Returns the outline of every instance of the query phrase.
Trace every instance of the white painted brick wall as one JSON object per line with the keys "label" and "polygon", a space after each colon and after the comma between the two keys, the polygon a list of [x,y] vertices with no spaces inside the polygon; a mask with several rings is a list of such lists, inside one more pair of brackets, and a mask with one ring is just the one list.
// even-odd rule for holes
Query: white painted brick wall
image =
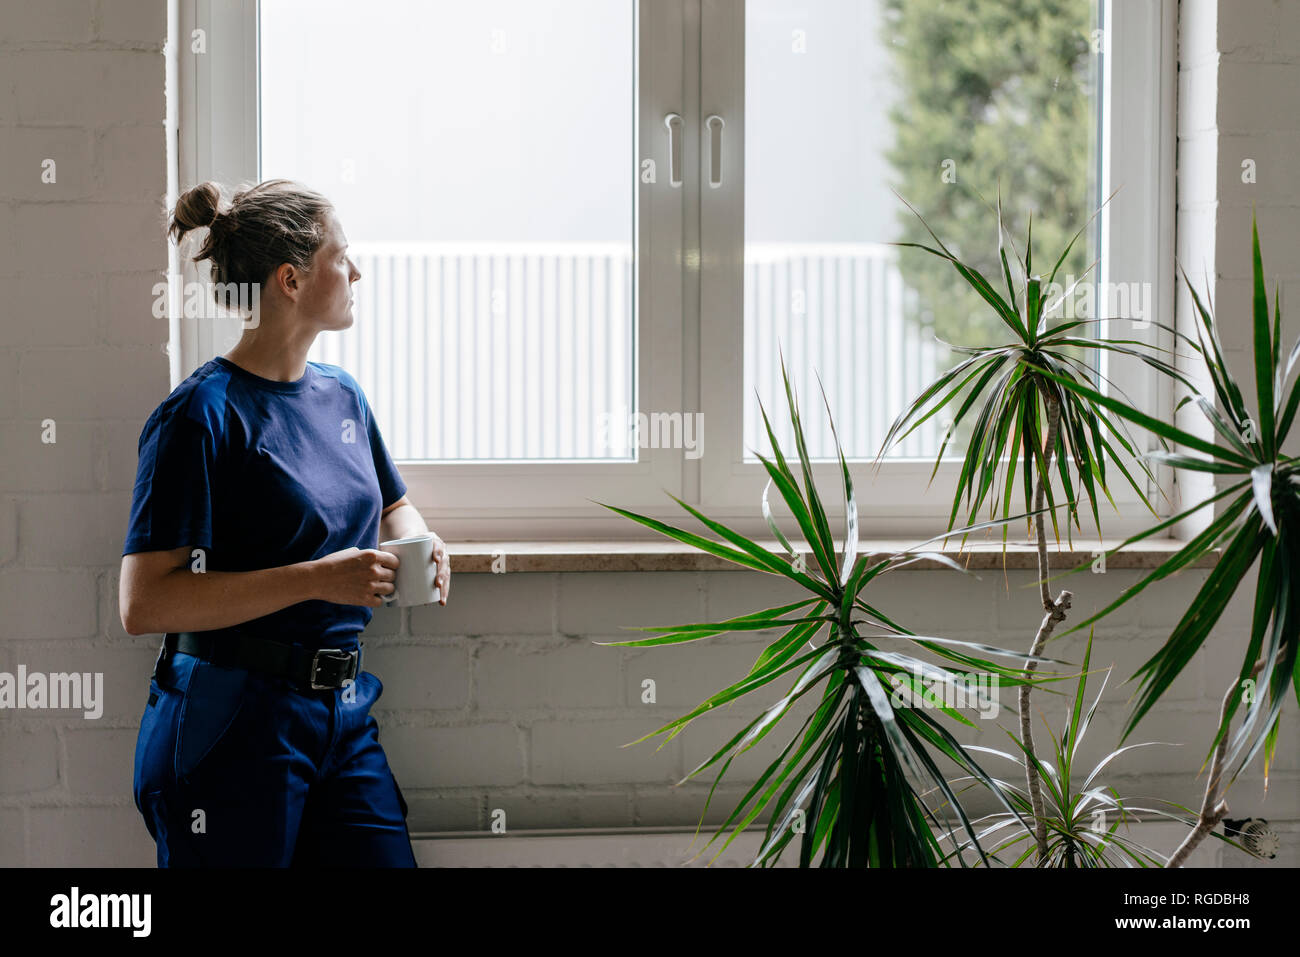
{"label": "white painted brick wall", "polygon": [[[0,608],[4,609],[5,640],[19,640],[35,637],[67,638],[93,636],[97,629],[97,590],[93,572],[87,569],[63,570],[40,568],[20,568],[12,565],[0,572]],[[20,510],[27,502],[19,498]]]}
{"label": "white painted brick wall", "polygon": [[[82,128],[56,129],[32,127],[15,129],[6,139],[0,158],[0,178],[6,198],[23,201],[44,202],[57,200],[88,199],[93,186],[91,175],[93,134]],[[51,158],[55,161],[56,182],[50,183],[29,174]]]}
{"label": "white painted brick wall", "polygon": [[[4,756],[5,775],[0,781],[0,792],[11,795],[47,791],[58,786],[59,747],[55,729],[48,727],[21,727],[17,721],[7,721],[0,732],[0,751]],[[9,772],[11,768],[22,772],[17,774]]]}
{"label": "white painted brick wall", "polygon": [[[153,316],[154,287],[166,282],[165,271],[109,274],[102,277],[102,301],[98,313],[99,322],[95,332],[95,339],[111,346],[146,346],[165,357],[164,347],[168,336],[166,321]],[[135,446],[130,446],[130,460],[113,458],[110,470],[111,481],[133,483],[135,472]],[[110,454],[121,446],[119,442],[109,444]],[[163,293],[165,285],[158,290]]]}
{"label": "white painted brick wall", "polygon": [[[0,281],[5,309],[0,338],[0,668],[103,672],[104,715],[95,721],[69,711],[0,712],[0,864],[154,864],[154,849],[131,798],[132,757],[157,639],[126,637],[117,618],[117,573],[140,428],[145,417],[167,392],[166,321],[151,316],[152,284],[165,274],[167,259],[161,233],[165,190],[165,0],[51,0],[0,5]],[[57,443],[41,443],[41,421],[56,420]],[[41,183],[42,160],[54,159],[57,182]]]}
{"label": "white painted brick wall", "polygon": [[[0,670],[104,672],[105,714],[95,722],[62,711],[0,714],[0,865],[153,865],[154,849],[130,796],[132,751],[157,639],[126,636],[117,617],[118,561],[142,420],[167,392],[166,327],[151,315],[152,285],[163,273],[165,0],[61,0],[0,7],[0,279],[6,311],[0,334]],[[769,636],[724,637],[658,650],[593,645],[639,635],[620,628],[725,618],[793,599],[799,592],[756,572],[701,573],[460,575],[451,606],[379,610],[367,634],[367,664],[386,684],[376,710],[383,742],[410,805],[412,830],[482,833],[500,807],[510,829],[696,825],[719,765],[676,787],[679,780],[791,684],[792,679],[697,720],[659,751],[662,735],[628,748],[620,747],[672,720],[749,669]],[[1291,281],[1300,276],[1295,184],[1289,178],[1298,135],[1300,4],[1253,0],[1222,17],[1219,0],[1183,0],[1178,254],[1222,251],[1213,275],[1225,297],[1243,296],[1241,211],[1259,204],[1270,271]],[[1197,769],[1224,685],[1239,660],[1249,610],[1239,602],[1131,741],[1172,740],[1182,745],[1121,759],[1110,779],[1125,792],[1198,803]],[[1038,620],[1027,573],[984,573],[980,582],[947,572],[903,572],[870,598],[918,630],[1024,648]],[[1096,631],[1094,665],[1115,665],[1104,709],[1086,740],[1085,760],[1114,745],[1132,686],[1120,684],[1157,648],[1206,573],[1198,570],[1165,583]],[[1300,722],[1291,706],[1267,797],[1256,772],[1242,777],[1229,795],[1234,814],[1268,816],[1284,834],[1286,863],[1296,864],[1300,837]],[[816,702],[811,695],[726,773],[704,817],[719,824]],[[1136,579],[1134,572],[1076,577],[1076,621]],[[1002,733],[980,722],[960,740],[1008,748]],[[1048,653],[1080,661],[1082,634],[1051,644]],[[58,162],[59,183],[40,185],[39,163],[47,154]],[[1259,184],[1239,183],[1240,157],[1259,162]],[[1060,728],[1060,700],[1041,693],[1034,700]],[[39,421],[57,419],[59,444],[41,446]],[[655,681],[655,703],[641,703],[646,678]],[[1240,352],[1250,345],[1236,327],[1229,345]]]}
{"label": "white painted brick wall", "polygon": [[[552,636],[465,633],[450,624],[420,633],[439,643],[454,635],[470,641],[473,673],[469,701],[451,720],[472,729],[478,717],[510,721],[524,731],[530,777],[514,797],[521,800],[541,790],[664,779],[691,770],[784,690],[773,687],[751,695],[720,713],[699,717],[659,753],[662,735],[616,754],[612,750],[668,723],[747,671],[763,645],[762,639],[712,638],[681,646],[645,649],[596,647],[577,655],[572,641],[558,642]],[[1194,803],[1200,791],[1193,775],[1200,756],[1189,765],[1178,754],[1205,745],[1217,714],[1218,701],[1240,653],[1239,637],[1248,619],[1247,609],[1238,602],[1216,631],[1224,643],[1198,653],[1168,693],[1161,708],[1146,718],[1130,741],[1171,740],[1182,747],[1149,750],[1131,768],[1168,775],[1151,794]],[[1027,642],[1039,617],[1030,599],[1020,611],[1013,610],[999,574],[976,584],[951,572],[901,572],[877,599],[884,611],[924,631],[1019,645]],[[1147,599],[1097,630],[1092,666],[1115,665],[1106,700],[1112,704],[1085,740],[1084,759],[1096,759],[1115,744],[1124,717],[1122,682],[1159,647],[1181,608],[1185,608],[1207,573],[1194,570],[1153,587]],[[647,615],[641,595],[630,612],[625,598],[631,585],[595,596],[587,581],[611,576],[569,573],[560,576],[561,620],[571,613],[564,606],[565,596],[579,596],[591,629],[588,640],[608,640],[624,624],[681,622],[701,619],[667,607]],[[788,589],[772,590],[767,575],[719,572],[680,576],[701,581],[710,618],[770,606],[785,599]],[[1137,580],[1135,572],[1115,570],[1103,575],[1081,575],[1074,581],[1076,621]],[[506,576],[482,575],[461,578],[472,585],[459,619],[509,603],[516,583]],[[771,735],[735,763],[724,782],[747,768],[752,778],[772,759],[807,712],[797,707],[780,723],[787,736]],[[412,682],[421,689],[420,670],[434,675],[433,656],[443,649],[428,649],[429,664],[421,668],[417,652],[405,654],[386,687]],[[436,749],[423,757],[402,753],[393,759],[413,781],[429,772],[420,765],[442,763]],[[1085,635],[1078,633],[1053,643],[1051,653],[1072,662],[1080,662]],[[419,709],[396,705],[386,697],[379,705],[389,722],[417,720]],[[626,704],[598,704],[618,682],[604,657],[620,663]],[[971,609],[1005,605],[995,625],[972,629]],[[655,678],[657,703],[640,704],[641,680]],[[990,727],[978,737],[986,746],[1008,746]],[[1027,571],[1009,575],[1012,594],[1032,580]],[[1037,699],[1059,732],[1060,709]],[[636,823],[681,824],[702,808],[700,804],[677,819]],[[1295,759],[1280,755],[1278,770],[1293,768]],[[445,712],[426,712],[441,727]],[[683,588],[694,595],[696,582],[687,580]],[[1001,699],[1008,708],[1014,699],[1005,691]],[[547,688],[540,697],[534,682]],[[639,752],[645,760],[624,758]]]}
{"label": "white painted brick wall", "polygon": [[88,492],[95,488],[95,453],[94,428],[89,423],[56,419],[55,443],[42,443],[41,434],[44,430],[41,422],[8,421],[0,425],[0,447],[9,450],[28,449],[42,454],[9,454],[0,461],[0,486],[12,492],[39,492],[51,488],[62,488],[68,491]]}
{"label": "white painted brick wall", "polygon": [[51,0],[38,4],[7,4],[0,8],[0,37],[21,42],[35,48],[55,44],[86,45],[94,38],[94,9],[96,5],[92,0]]}
{"label": "white painted brick wall", "polygon": [[0,569],[11,562],[16,554],[17,506],[16,500],[11,497],[7,496],[0,500]]}
{"label": "white painted brick wall", "polygon": [[53,283],[44,275],[30,275],[15,279],[9,286],[10,300],[7,305],[15,317],[40,317],[40,321],[16,322],[8,332],[13,346],[81,346],[87,342],[95,314],[98,279],[94,276],[67,276]]}
{"label": "white painted brick wall", "polygon": [[[1217,20],[1218,75],[1216,100],[1212,105],[1219,171],[1218,175],[1215,280],[1250,280],[1250,228],[1252,203],[1256,207],[1267,282],[1271,296],[1274,282],[1300,278],[1300,190],[1294,171],[1295,150],[1300,141],[1300,7],[1289,0],[1198,0],[1194,5],[1198,18]],[[1250,351],[1249,284],[1227,286],[1216,299],[1225,316],[1222,332],[1225,347]],[[1289,346],[1300,332],[1300,315],[1284,296],[1284,340]],[[1243,183],[1241,162],[1248,157],[1256,162],[1256,183]]]}

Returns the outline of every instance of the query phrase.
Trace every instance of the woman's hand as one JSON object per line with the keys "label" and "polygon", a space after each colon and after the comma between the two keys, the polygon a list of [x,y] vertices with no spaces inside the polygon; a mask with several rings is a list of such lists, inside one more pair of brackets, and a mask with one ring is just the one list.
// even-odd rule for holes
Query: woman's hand
{"label": "woman's hand", "polygon": [[324,556],[309,563],[312,567],[315,598],[340,604],[379,607],[385,604],[384,597],[395,592],[394,582],[398,559],[390,553],[375,549],[359,549],[354,546]]}
{"label": "woman's hand", "polygon": [[431,531],[427,533],[433,537],[433,548],[431,556],[431,560],[438,568],[435,584],[439,590],[440,598],[438,603],[444,607],[447,603],[451,573],[449,556],[444,541],[435,533]]}
{"label": "woman's hand", "polygon": [[428,528],[423,518],[413,504],[404,495],[381,512],[380,541],[390,541],[429,535],[432,539],[430,562],[438,566],[434,584],[439,590],[439,604],[446,606],[450,580],[450,564],[445,543],[437,534]]}

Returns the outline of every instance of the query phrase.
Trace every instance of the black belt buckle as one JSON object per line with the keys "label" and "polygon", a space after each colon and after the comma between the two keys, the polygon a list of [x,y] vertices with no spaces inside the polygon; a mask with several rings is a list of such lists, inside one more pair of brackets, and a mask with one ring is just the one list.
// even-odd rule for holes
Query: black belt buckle
{"label": "black belt buckle", "polygon": [[[330,690],[342,687],[343,680],[355,677],[356,652],[346,652],[337,648],[321,648],[314,653],[308,675],[310,686],[313,690]],[[326,671],[336,675],[332,683],[318,683],[317,678],[321,671],[322,665],[326,665]]]}

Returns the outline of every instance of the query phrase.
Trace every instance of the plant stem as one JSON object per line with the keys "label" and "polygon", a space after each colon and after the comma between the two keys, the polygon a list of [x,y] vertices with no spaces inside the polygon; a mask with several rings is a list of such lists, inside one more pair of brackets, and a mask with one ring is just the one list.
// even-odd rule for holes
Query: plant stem
{"label": "plant stem", "polygon": [[[1048,415],[1048,427],[1045,443],[1043,472],[1037,476],[1034,502],[1036,539],[1041,600],[1045,613],[1029,652],[1030,656],[1038,656],[1057,623],[1066,619],[1065,611],[1071,607],[1072,593],[1063,589],[1055,601],[1051,600],[1047,582],[1049,572],[1045,526],[1042,512],[1060,425],[1060,405],[1054,394],[1045,389],[1044,393]],[[1037,863],[1041,866],[1048,856],[1045,809],[1040,779],[1032,758],[1036,758],[1033,743],[1030,706],[1031,687],[1027,684],[1020,687],[1019,706],[1022,743],[1026,751],[1026,774],[1035,826],[1035,840],[1037,847]],[[1025,667],[1026,674],[1034,672],[1037,663],[1027,659]]]}
{"label": "plant stem", "polygon": [[[1217,799],[1218,786],[1221,779],[1228,735],[1226,731],[1216,748],[1206,789],[1196,825],[1168,861],[1166,868],[1180,868],[1192,852],[1213,830],[1230,811],[1226,801]],[[1239,683],[1235,680],[1227,689],[1222,700],[1219,725],[1223,723],[1231,697],[1238,689]],[[1251,673],[1251,679],[1257,676],[1264,663],[1261,659],[1255,663]]]}

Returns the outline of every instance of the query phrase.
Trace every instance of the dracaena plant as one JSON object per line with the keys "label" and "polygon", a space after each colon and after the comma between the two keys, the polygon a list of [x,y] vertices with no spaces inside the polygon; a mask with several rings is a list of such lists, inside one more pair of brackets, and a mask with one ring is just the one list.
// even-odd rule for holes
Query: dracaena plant
{"label": "dracaena plant", "polygon": [[[1002,757],[1022,770],[1032,763],[1044,783],[1049,853],[1037,864],[1044,867],[1085,868],[1125,866],[1164,867],[1171,858],[1137,840],[1127,826],[1141,815],[1194,827],[1197,817],[1191,810],[1176,803],[1156,799],[1128,798],[1103,783],[1101,772],[1127,752],[1164,743],[1146,742],[1119,747],[1105,755],[1078,781],[1076,775],[1081,744],[1102,699],[1111,671],[1108,667],[1102,685],[1090,707],[1083,711],[1094,636],[1090,631],[1075,695],[1068,711],[1059,739],[1043,718],[1051,743],[1051,758],[1039,758],[1008,732],[1019,753],[975,746],[970,749]],[[1013,814],[998,812],[976,819],[980,838],[986,842],[991,859],[1014,868],[1027,864],[1036,853],[1035,835]],[[1033,819],[1031,800],[1024,789],[1008,781],[998,780],[1021,813]],[[969,852],[971,841],[961,840],[949,854],[956,856]],[[1216,838],[1240,849],[1240,845],[1217,833]]]}
{"label": "dracaena plant", "polygon": [[[1108,464],[1114,466],[1145,503],[1145,490],[1125,464],[1125,455],[1148,477],[1152,478],[1123,422],[1113,419],[1100,406],[1043,373],[1048,370],[1067,382],[1091,379],[1094,373],[1083,354],[1096,348],[1137,359],[1181,380],[1179,371],[1141,340],[1099,338],[1085,331],[1098,320],[1085,318],[1052,320],[1058,308],[1091,271],[1095,262],[1068,289],[1049,299],[1058,271],[1089,224],[1085,223],[1058,256],[1046,280],[1033,272],[1032,215],[1022,258],[1003,225],[1000,197],[996,205],[998,253],[1003,275],[990,279],[966,264],[943,243],[920,214],[904,199],[938,246],[904,242],[893,245],[918,248],[949,262],[988,304],[1007,330],[1005,341],[976,347],[946,346],[964,357],[943,373],[906,406],[889,428],[876,460],[930,418],[947,410],[950,423],[933,465],[932,481],[953,435],[965,421],[971,426],[949,516],[951,530],[964,501],[968,509],[967,524],[973,524],[986,501],[991,515],[1009,515],[1017,471],[1022,473],[1025,515],[1043,511],[1040,503],[1031,509],[1030,496],[1045,497],[1057,538],[1056,505],[1051,482],[1054,468],[1066,498],[1067,528],[1080,528],[1079,502],[1085,499],[1100,530],[1099,498],[1104,495],[1114,507],[1107,475]],[[1008,245],[1019,268],[1019,283],[1013,274],[1007,252]]]}
{"label": "dracaena plant", "polygon": [[[1116,446],[1135,461],[1148,478],[1152,475],[1122,419],[1113,419],[1101,405],[1067,384],[1090,380],[1093,373],[1083,355],[1096,348],[1140,360],[1180,380],[1182,375],[1154,349],[1137,340],[1098,338],[1084,331],[1095,319],[1052,319],[1057,307],[1092,270],[1094,262],[1073,285],[1058,296],[1051,295],[1059,269],[1089,224],[1085,222],[1057,258],[1045,282],[1033,272],[1032,215],[1022,258],[1004,229],[1000,195],[995,210],[1001,277],[990,279],[966,264],[943,243],[912,205],[907,203],[936,244],[902,243],[946,260],[978,292],[1006,329],[1005,341],[975,348],[949,346],[964,357],[941,375],[904,409],[889,428],[876,461],[925,421],[946,410],[952,420],[934,463],[933,480],[953,432],[973,415],[949,517],[950,531],[965,500],[969,526],[987,500],[992,515],[1009,516],[1017,472],[1021,472],[1026,515],[1032,515],[1039,576],[1039,595],[1044,616],[1029,648],[1030,659],[1040,654],[1057,624],[1065,620],[1073,595],[1066,589],[1051,598],[1044,502],[1059,541],[1052,474],[1058,475],[1065,500],[1067,537],[1071,527],[1080,528],[1079,500],[1086,499],[1098,532],[1101,526],[1098,502],[1102,495],[1114,505],[1109,485],[1116,468],[1145,504],[1146,496]],[[1025,767],[1039,861],[1048,855],[1047,813],[1035,761],[1030,704],[1031,683],[1021,686],[1019,704],[1021,741],[1029,758]],[[1014,277],[1007,251],[1009,244],[1019,268],[1020,282]]]}
{"label": "dracaena plant", "polygon": [[[759,403],[774,458],[758,456],[810,548],[814,562],[807,567],[775,522],[764,489],[762,511],[785,554],[766,548],[672,497],[721,542],[612,505],[598,503],[652,530],[743,567],[783,577],[811,593],[806,599],[721,621],[635,629],[661,633],[650,638],[599,643],[616,646],[658,646],[706,639],[732,632],[784,631],[762,651],[748,674],[677,719],[632,743],[668,732],[667,743],[698,717],[781,679],[794,678],[790,690],[685,777],[687,781],[723,760],[700,817],[735,756],[761,741],[798,701],[820,689],[820,701],[788,744],[751,787],[700,853],[733,828],[718,855],[769,805],[770,817],[753,866],[771,866],[799,832],[799,863],[806,868],[820,851],[822,867],[919,867],[945,864],[936,833],[945,827],[955,841],[954,816],[982,858],[974,827],[938,765],[945,757],[990,788],[1010,815],[1020,813],[940,720],[939,713],[973,727],[954,697],[941,699],[932,707],[895,706],[901,688],[906,701],[923,698],[935,681],[977,689],[974,707],[988,703],[977,693],[982,683],[1017,685],[1027,680],[1022,667],[993,664],[985,656],[1024,659],[1022,653],[973,642],[916,634],[889,617],[861,594],[891,571],[927,558],[960,568],[942,554],[914,550],[877,559],[858,554],[857,509],[852,480],[831,419],[842,474],[846,522],[843,552],[838,560],[823,500],[815,486],[797,404],[782,358],[782,371],[803,481],[802,490]],[[952,813],[924,801],[919,783],[929,780]],[[920,650],[966,669],[965,674],[916,656]]]}
{"label": "dracaena plant", "polygon": [[[1222,773],[1231,768],[1230,784],[1263,746],[1265,781],[1278,739],[1280,713],[1291,681],[1300,700],[1300,459],[1281,452],[1300,406],[1300,383],[1290,381],[1300,356],[1298,341],[1284,361],[1280,351],[1280,300],[1275,289],[1271,321],[1257,227],[1252,220],[1252,316],[1255,411],[1253,415],[1224,357],[1212,313],[1183,274],[1198,320],[1196,348],[1213,386],[1213,397],[1194,392],[1178,403],[1178,409],[1192,404],[1208,421],[1217,439],[1212,442],[1149,415],[1118,398],[1101,394],[1092,386],[1058,377],[1052,370],[1040,370],[1070,392],[1184,448],[1181,452],[1148,452],[1148,457],[1184,471],[1207,473],[1217,479],[1222,488],[1199,503],[1121,542],[1112,552],[1159,533],[1208,506],[1219,502],[1218,515],[1171,557],[1071,631],[1088,626],[1144,592],[1148,586],[1192,564],[1216,549],[1222,552],[1196,596],[1163,645],[1133,676],[1141,679],[1136,701],[1122,734],[1126,738],[1199,650],[1258,559],[1259,565],[1250,631],[1237,677],[1229,690],[1210,752],[1215,753],[1201,824],[1212,826],[1227,813],[1226,804],[1212,800]],[[1228,738],[1230,721],[1241,704],[1246,708],[1237,732]]]}

